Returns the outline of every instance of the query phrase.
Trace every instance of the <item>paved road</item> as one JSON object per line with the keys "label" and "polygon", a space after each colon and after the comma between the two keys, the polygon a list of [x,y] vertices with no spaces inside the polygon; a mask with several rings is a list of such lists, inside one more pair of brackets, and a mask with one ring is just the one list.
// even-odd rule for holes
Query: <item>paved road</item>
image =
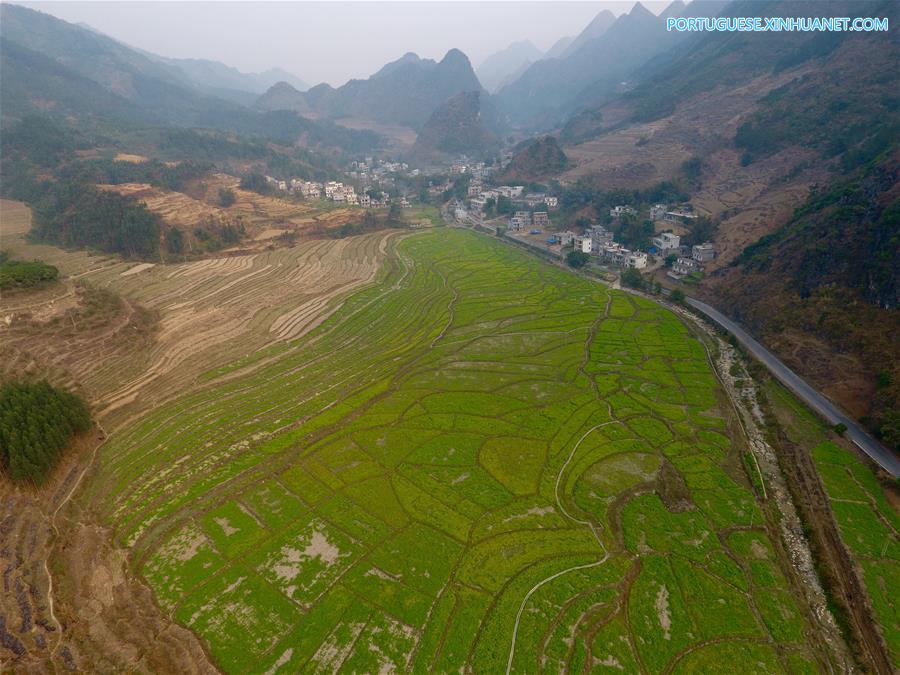
{"label": "paved road", "polygon": [[704,314],[734,335],[739,342],[753,355],[764,364],[779,381],[832,424],[843,423],[847,428],[846,435],[864,452],[874,461],[894,477],[900,476],[900,457],[877,441],[831,402],[785,365],[778,358],[746,332],[743,328],[711,306],[695,299],[687,298],[687,303]]}

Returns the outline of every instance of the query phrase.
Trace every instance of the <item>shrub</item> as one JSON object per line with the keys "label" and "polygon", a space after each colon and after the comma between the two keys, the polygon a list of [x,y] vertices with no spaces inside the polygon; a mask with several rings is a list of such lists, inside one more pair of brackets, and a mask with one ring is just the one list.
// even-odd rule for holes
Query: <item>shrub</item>
{"label": "shrub", "polygon": [[637,289],[642,289],[644,286],[644,280],[640,273],[635,269],[626,269],[621,276],[621,280],[623,284],[629,287]]}
{"label": "shrub", "polygon": [[589,254],[579,251],[571,251],[566,256],[566,262],[571,268],[579,269],[585,266],[589,259]]}
{"label": "shrub", "polygon": [[58,268],[39,261],[15,261],[3,260],[0,264],[0,289],[20,288],[37,286],[47,282],[54,281],[58,278]]}

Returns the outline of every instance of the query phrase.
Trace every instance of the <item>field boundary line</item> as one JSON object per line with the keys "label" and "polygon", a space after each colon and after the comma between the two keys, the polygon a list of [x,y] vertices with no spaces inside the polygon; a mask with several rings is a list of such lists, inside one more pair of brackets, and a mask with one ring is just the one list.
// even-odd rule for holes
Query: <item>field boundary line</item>
{"label": "field boundary line", "polygon": [[54,538],[43,561],[43,567],[48,579],[48,585],[47,596],[49,613],[57,627],[58,633],[58,638],[54,647],[50,653],[51,663],[63,640],[63,633],[62,626],[54,611],[53,592],[53,579],[48,562],[55,547],[56,542],[59,538],[59,531],[55,521],[59,512],[70,500],[88,471],[93,465],[99,449],[107,442],[108,436],[100,423],[96,422],[96,426],[103,435],[102,441],[95,445],[90,458],[82,470],[72,487],[50,516],[49,523],[54,534]]}
{"label": "field boundary line", "polygon": [[512,636],[509,655],[505,673],[510,675],[515,652],[518,630],[521,618],[528,601],[533,594],[546,584],[570,572],[597,567],[605,563],[608,559],[610,554],[607,548],[603,543],[593,523],[587,520],[581,520],[571,515],[564,507],[559,495],[559,486],[565,471],[583,441],[596,430],[614,424],[621,424],[620,420],[611,420],[589,428],[581,437],[575,445],[558,473],[555,488],[555,496],[558,508],[564,516],[579,525],[586,525],[591,531],[603,552],[603,556],[597,561],[571,567],[555,573],[535,584],[526,594],[521,603],[517,613]]}

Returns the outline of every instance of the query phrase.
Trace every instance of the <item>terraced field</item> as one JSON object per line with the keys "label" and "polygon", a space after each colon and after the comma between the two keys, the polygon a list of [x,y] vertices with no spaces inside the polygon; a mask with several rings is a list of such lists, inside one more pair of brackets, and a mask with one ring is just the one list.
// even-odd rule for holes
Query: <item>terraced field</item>
{"label": "terraced field", "polygon": [[[117,543],[131,550],[131,567],[149,583],[162,609],[202,637],[216,663],[227,672],[364,671],[579,671],[611,669],[692,672],[730,666],[751,672],[812,671],[828,665],[794,593],[782,554],[742,467],[740,438],[701,344],[674,315],[651,303],[600,287],[472,232],[440,229],[400,239],[377,282],[352,295],[332,315],[297,340],[290,329],[298,319],[284,314],[269,324],[283,339],[194,377],[190,391],[121,429],[101,448],[98,471],[78,499],[114,528]],[[141,288],[154,276],[128,278]],[[146,300],[160,295],[147,284]]]}

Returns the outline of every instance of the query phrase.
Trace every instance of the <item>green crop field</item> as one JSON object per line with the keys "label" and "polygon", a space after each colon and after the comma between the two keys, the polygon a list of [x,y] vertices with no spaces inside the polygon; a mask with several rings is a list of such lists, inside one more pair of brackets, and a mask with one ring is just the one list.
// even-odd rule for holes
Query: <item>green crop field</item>
{"label": "green crop field", "polygon": [[857,564],[871,604],[875,620],[881,630],[893,662],[900,663],[900,519],[872,470],[857,457],[829,439],[829,429],[780,386],[770,385],[767,392],[768,399],[790,412],[790,422],[785,429],[792,441],[809,450],[824,485],[841,538]]}
{"label": "green crop field", "polygon": [[207,373],[197,387],[114,434],[101,451],[100,466],[82,500],[100,510],[166,612],[201,636],[217,664],[226,672],[371,671],[473,672],[597,670],[780,672],[815,671],[829,657],[809,644],[810,625],[794,595],[741,462],[741,440],[732,436],[726,406],[702,345],[673,314],[647,301],[602,287],[479,234],[443,228],[411,235],[395,244],[376,283],[350,296],[334,314],[303,338]]}

